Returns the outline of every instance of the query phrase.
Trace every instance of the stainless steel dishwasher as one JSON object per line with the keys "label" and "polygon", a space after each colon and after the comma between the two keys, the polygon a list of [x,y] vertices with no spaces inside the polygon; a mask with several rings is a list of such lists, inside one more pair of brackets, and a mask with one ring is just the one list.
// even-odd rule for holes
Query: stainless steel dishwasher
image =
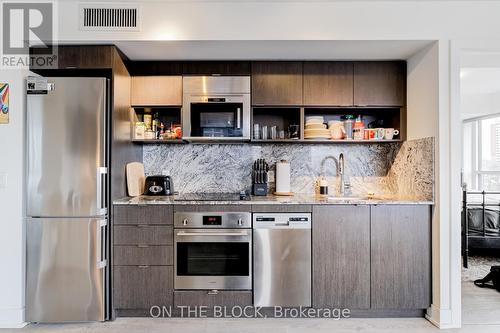
{"label": "stainless steel dishwasher", "polygon": [[311,213],[253,213],[254,278],[254,306],[281,306],[286,307],[311,306]]}

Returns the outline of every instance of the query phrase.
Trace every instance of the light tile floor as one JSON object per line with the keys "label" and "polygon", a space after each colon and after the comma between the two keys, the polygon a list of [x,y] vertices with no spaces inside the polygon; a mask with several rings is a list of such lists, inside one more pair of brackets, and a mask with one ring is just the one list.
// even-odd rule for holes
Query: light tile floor
{"label": "light tile floor", "polygon": [[[122,318],[112,322],[88,324],[36,325],[30,325],[21,330],[0,330],[3,333],[28,332],[51,333],[220,333],[232,332],[251,333],[326,333],[332,332],[347,333],[362,332],[385,333],[418,333],[435,332],[439,330],[424,319],[345,319],[337,321],[326,319],[161,319],[139,318]],[[474,333],[500,333],[500,325],[477,325],[468,324],[459,329],[448,330],[447,332]]]}
{"label": "light tile floor", "polygon": [[473,284],[474,280],[482,278],[488,274],[492,265],[500,265],[500,258],[489,256],[471,256],[469,262],[469,269],[462,268],[462,320],[463,324],[493,324],[500,325],[500,292],[492,289],[479,288]]}

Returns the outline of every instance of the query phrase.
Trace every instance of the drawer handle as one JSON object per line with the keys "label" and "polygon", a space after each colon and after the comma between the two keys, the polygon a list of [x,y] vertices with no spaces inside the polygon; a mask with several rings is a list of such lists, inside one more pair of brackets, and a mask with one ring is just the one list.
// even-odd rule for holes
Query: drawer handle
{"label": "drawer handle", "polygon": [[144,224],[137,224],[136,226],[139,228],[144,228],[149,226],[145,224]]}
{"label": "drawer handle", "polygon": [[138,268],[143,269],[149,268],[151,266],[147,265],[139,265]]}
{"label": "drawer handle", "polygon": [[139,248],[147,248],[150,246],[146,245],[144,245],[140,244],[136,246]]}
{"label": "drawer handle", "polygon": [[206,293],[209,295],[218,295],[219,291],[214,289],[215,290],[211,290]]}

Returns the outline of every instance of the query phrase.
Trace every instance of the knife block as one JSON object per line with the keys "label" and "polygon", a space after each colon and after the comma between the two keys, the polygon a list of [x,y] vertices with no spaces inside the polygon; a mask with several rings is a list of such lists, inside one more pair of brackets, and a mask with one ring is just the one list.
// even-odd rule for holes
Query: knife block
{"label": "knife block", "polygon": [[266,196],[268,192],[268,187],[267,183],[256,183],[258,184],[253,184],[253,186],[252,191],[254,196]]}

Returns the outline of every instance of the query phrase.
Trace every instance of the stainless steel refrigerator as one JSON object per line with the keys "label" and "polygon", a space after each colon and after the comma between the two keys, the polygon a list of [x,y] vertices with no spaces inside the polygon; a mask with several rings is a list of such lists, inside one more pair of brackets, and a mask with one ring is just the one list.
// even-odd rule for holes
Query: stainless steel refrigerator
{"label": "stainless steel refrigerator", "polygon": [[27,81],[27,114],[26,171],[27,221],[26,320],[30,322],[76,322],[105,320],[107,304],[107,263],[106,258],[108,218],[108,184],[107,180],[108,160],[108,135],[107,131],[108,87],[107,80],[103,78],[38,78],[30,77]]}

